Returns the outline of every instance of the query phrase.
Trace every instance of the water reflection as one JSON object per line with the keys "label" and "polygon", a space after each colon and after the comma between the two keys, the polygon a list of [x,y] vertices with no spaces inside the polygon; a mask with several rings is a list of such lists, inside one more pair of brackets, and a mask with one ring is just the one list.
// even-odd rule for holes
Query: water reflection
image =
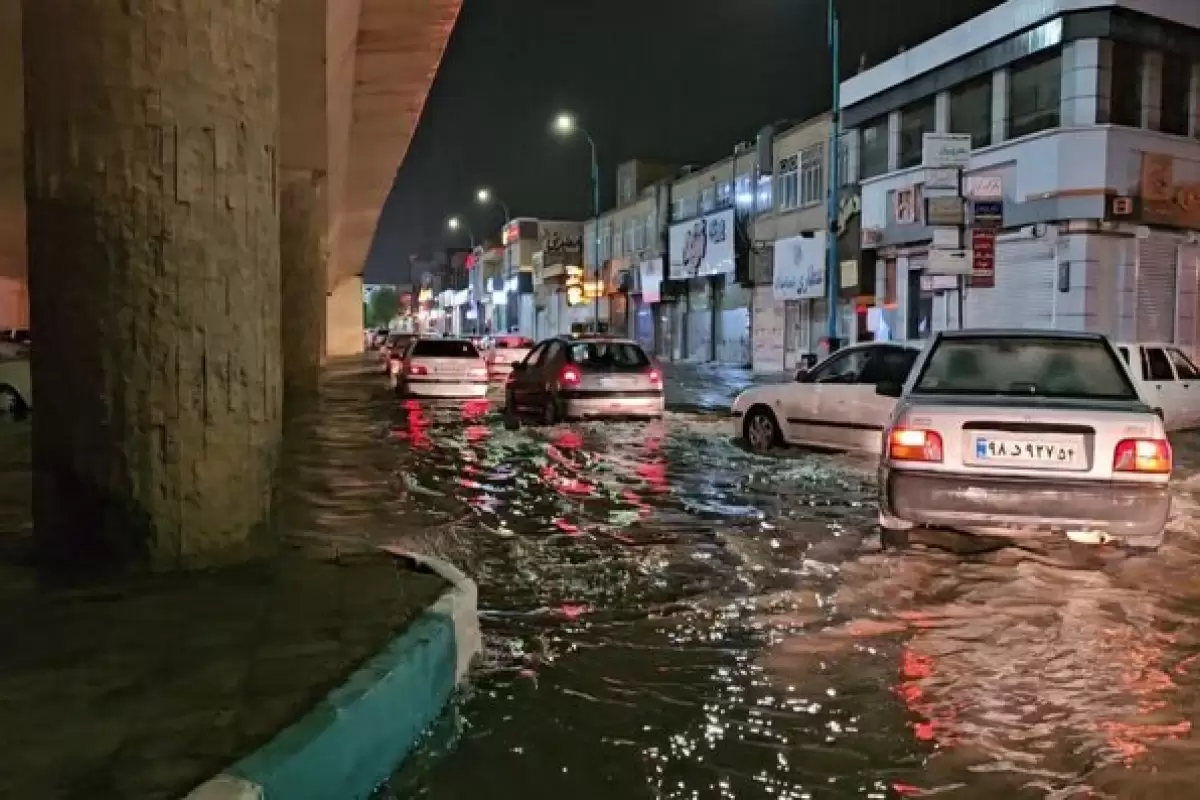
{"label": "water reflection", "polygon": [[[730,445],[723,421],[678,414],[652,425],[594,423],[505,431],[486,404],[408,404],[386,399],[374,407],[375,423],[325,422],[323,459],[342,465],[344,441],[385,421],[353,496],[374,499],[383,509],[358,517],[373,538],[390,537],[446,555],[478,579],[486,634],[486,661],[449,722],[449,734],[433,738],[389,788],[396,795],[455,799],[484,792],[501,797],[800,798],[938,796],[977,798],[1188,797],[1193,789],[1191,725],[1196,718],[1200,548],[1194,536],[1197,443],[1181,438],[1176,515],[1167,547],[1151,559],[1072,558],[1010,550],[968,556],[932,551],[881,555],[873,531],[872,470],[869,462],[813,454],[761,459]],[[349,467],[324,464],[322,479],[352,486]]]}

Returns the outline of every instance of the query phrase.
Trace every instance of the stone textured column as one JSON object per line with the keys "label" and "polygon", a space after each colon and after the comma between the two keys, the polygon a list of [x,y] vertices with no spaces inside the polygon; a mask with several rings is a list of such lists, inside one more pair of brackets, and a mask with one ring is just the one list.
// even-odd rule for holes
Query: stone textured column
{"label": "stone textured column", "polygon": [[287,170],[281,175],[280,220],[282,306],[282,349],[285,396],[300,396],[316,390],[325,344],[326,289],[327,279],[327,212],[325,206],[326,178],[324,172],[307,170]]}
{"label": "stone textured column", "polygon": [[275,161],[278,131],[276,0],[23,0],[23,33],[26,88],[26,189],[36,397],[34,414],[35,532],[46,555],[87,561],[110,556],[163,569],[204,565],[247,557],[270,518],[271,488],[281,431],[279,216]]}

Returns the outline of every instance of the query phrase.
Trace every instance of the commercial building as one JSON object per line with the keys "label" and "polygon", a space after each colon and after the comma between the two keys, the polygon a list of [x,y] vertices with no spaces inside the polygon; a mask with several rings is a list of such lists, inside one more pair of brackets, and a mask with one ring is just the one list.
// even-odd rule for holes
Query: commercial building
{"label": "commercial building", "polygon": [[[894,338],[920,338],[944,328],[995,326],[1043,327],[1102,332],[1124,339],[1170,341],[1194,349],[1200,262],[1200,3],[1171,0],[1013,0],[842,83],[843,125],[852,132],[851,164],[860,181],[864,260],[877,260],[876,300],[867,325],[872,334]],[[931,199],[946,182],[948,158],[954,162],[949,173],[977,230],[954,243],[933,226]],[[930,133],[969,135],[960,154],[938,149],[938,141],[953,149],[952,137],[928,138]]]}
{"label": "commercial building", "polygon": [[[804,357],[819,354],[828,333],[826,275],[827,271],[829,148],[832,125],[829,113],[777,131],[767,128],[760,135],[760,150],[770,141],[771,193],[764,212],[755,216],[753,227],[754,253],[752,261],[753,293],[753,368],[761,373],[795,369]],[[840,151],[842,157],[838,243],[840,278],[838,336],[843,342],[861,339],[859,318],[866,318],[866,307],[874,302],[874,272],[860,268],[859,199],[848,160],[849,149],[844,144]]]}
{"label": "commercial building", "polygon": [[670,187],[670,227],[668,231],[666,281],[662,290],[665,317],[661,323],[664,339],[663,355],[672,359],[749,365],[751,361],[751,300],[749,266],[751,244],[749,225],[757,202],[755,189],[761,169],[757,149],[749,144],[739,144],[731,157],[678,178]]}
{"label": "commercial building", "polygon": [[648,349],[656,349],[661,325],[654,311],[660,300],[666,227],[669,216],[669,182],[677,171],[675,167],[641,160],[631,160],[618,166],[616,207],[584,225],[584,255],[587,291],[585,299],[593,312],[574,322],[573,328],[584,330],[597,329],[636,338]]}
{"label": "commercial building", "polygon": [[540,222],[538,245],[534,257],[533,279],[534,287],[535,324],[532,331],[522,331],[540,340],[568,331],[591,313],[590,297],[599,296],[597,287],[589,287],[584,271],[583,249],[584,223],[559,221],[555,222]]}

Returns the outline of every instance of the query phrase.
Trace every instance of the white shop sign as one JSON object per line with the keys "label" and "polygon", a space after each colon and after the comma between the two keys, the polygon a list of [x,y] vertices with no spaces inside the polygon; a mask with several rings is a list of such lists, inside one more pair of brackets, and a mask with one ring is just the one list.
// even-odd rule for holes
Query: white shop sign
{"label": "white shop sign", "polygon": [[924,133],[922,141],[923,166],[927,168],[961,168],[968,165],[970,156],[972,137],[968,134],[934,133]]}
{"label": "white shop sign", "polygon": [[927,274],[942,275],[956,275],[971,274],[972,268],[971,250],[962,249],[930,249],[928,255],[928,262],[926,268]]}

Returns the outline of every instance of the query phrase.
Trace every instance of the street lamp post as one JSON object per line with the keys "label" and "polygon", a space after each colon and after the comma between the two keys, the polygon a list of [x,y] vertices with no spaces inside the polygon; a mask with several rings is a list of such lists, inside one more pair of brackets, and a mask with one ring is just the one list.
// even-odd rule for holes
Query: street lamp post
{"label": "street lamp post", "polygon": [[447,227],[452,231],[457,232],[462,231],[467,234],[472,250],[476,247],[476,240],[472,229],[467,225],[457,216],[451,216],[447,221]]}
{"label": "street lamp post", "polygon": [[500,207],[504,215],[505,222],[506,226],[512,219],[508,206],[499,198],[494,195],[489,188],[480,188],[476,193],[476,199],[482,205],[494,204]]}
{"label": "street lamp post", "polygon": [[458,232],[462,231],[466,233],[473,253],[476,251],[476,239],[473,231],[469,225],[464,222],[461,218],[456,215],[448,218],[447,223],[448,229],[453,232]]}
{"label": "street lamp post", "polygon": [[830,50],[832,81],[831,134],[829,154],[828,225],[827,250],[827,334],[830,352],[838,350],[838,303],[840,292],[840,266],[838,258],[838,235],[837,226],[841,179],[840,172],[841,117],[840,110],[840,33],[837,12],[837,0],[828,0],[828,45]]}
{"label": "street lamp post", "polygon": [[600,206],[599,191],[599,170],[596,144],[593,138],[587,130],[579,126],[574,116],[568,113],[561,113],[554,121],[555,130],[562,135],[569,135],[577,131],[583,134],[590,146],[590,174],[592,198],[592,220],[595,245],[595,252],[594,297],[594,323],[596,332],[599,332],[600,322],[599,300],[600,296],[598,290],[601,283],[601,269],[599,255],[600,232],[599,227]]}

